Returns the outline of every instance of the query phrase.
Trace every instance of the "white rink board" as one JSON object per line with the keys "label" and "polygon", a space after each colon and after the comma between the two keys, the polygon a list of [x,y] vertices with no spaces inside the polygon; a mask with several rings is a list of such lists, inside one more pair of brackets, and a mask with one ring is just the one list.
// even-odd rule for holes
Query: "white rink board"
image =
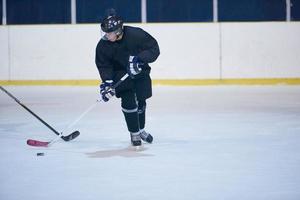
{"label": "white rink board", "polygon": [[269,23],[226,23],[222,24],[222,74],[222,78],[275,78],[288,77],[292,78],[296,77],[300,77],[300,23],[271,22]]}
{"label": "white rink board", "polygon": [[[262,23],[187,23],[133,24],[129,25],[142,27],[155,37],[160,45],[161,55],[156,62],[152,64],[152,79],[211,79],[234,78],[291,78],[300,77],[300,22],[264,22]],[[94,62],[95,48],[100,36],[99,24],[86,24],[82,25],[38,25],[16,26],[1,26],[0,31],[0,74],[0,80],[69,80],[98,79],[99,75]]]}
{"label": "white rink board", "polygon": [[8,39],[8,29],[3,26],[0,26],[0,80],[7,80],[9,77],[9,56]]}
{"label": "white rink board", "polygon": [[94,52],[97,41],[97,37],[98,29],[94,26],[56,25],[43,25],[41,26],[14,26],[10,27],[10,44],[12,53],[11,56],[11,66],[12,74],[11,79],[15,80],[26,79],[35,80],[52,79],[56,80],[71,79],[93,79],[98,78],[98,73],[94,65]]}
{"label": "white rink board", "polygon": [[201,78],[206,79],[213,79],[218,77],[220,73],[219,52],[219,27],[214,24],[200,23],[196,23],[192,24],[155,24],[143,25],[142,27],[153,35],[158,41],[160,46],[161,54],[157,61],[151,65],[153,69],[152,74],[153,78],[162,79],[168,78],[175,79],[197,79]]}

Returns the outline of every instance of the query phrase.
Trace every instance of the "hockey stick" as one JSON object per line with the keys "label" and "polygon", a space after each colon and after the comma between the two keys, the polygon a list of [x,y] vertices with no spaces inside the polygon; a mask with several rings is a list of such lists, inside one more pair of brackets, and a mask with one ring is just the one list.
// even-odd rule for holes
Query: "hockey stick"
{"label": "hockey stick", "polygon": [[[52,145],[54,143],[59,139],[61,135],[58,135],[58,136],[50,141],[41,141],[32,139],[28,140],[27,139],[27,144],[33,146],[48,147]],[[101,99],[99,100],[98,100],[93,104],[86,109],[80,116],[69,125],[66,129],[67,130],[79,122],[87,113],[91,111],[98,102],[102,102],[103,100]],[[125,74],[117,83],[113,85],[112,89],[114,89],[118,87],[129,75],[127,74]]]}
{"label": "hockey stick", "polygon": [[[4,92],[10,97],[14,100],[21,106],[31,114],[42,123],[47,127],[53,132],[65,141],[67,141],[66,142],[74,139],[80,135],[80,133],[79,131],[75,131],[70,134],[66,136],[63,136],[62,133],[60,133],[57,131],[40,117],[31,110],[26,106],[23,104],[15,97],[9,92],[1,86],[0,85],[0,89]],[[35,146],[34,142],[28,139],[27,144]]]}
{"label": "hockey stick", "polygon": [[[63,132],[62,133],[53,139],[49,141],[43,141],[32,139],[28,139],[27,142],[28,145],[38,147],[36,146],[43,147],[48,147],[52,145],[54,143],[58,141],[61,136]],[[75,120],[69,125],[68,126],[66,129],[67,130],[73,126],[77,123],[95,106],[97,102],[92,105],[87,108],[89,109],[87,109]]]}

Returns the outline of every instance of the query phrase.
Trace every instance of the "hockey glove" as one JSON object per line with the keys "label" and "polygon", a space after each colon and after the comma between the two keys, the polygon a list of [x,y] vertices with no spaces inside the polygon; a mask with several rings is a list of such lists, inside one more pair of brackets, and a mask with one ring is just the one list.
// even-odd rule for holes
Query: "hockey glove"
{"label": "hockey glove", "polygon": [[127,73],[131,76],[129,77],[134,78],[135,75],[139,74],[142,70],[142,68],[141,68],[144,63],[140,61],[138,57],[136,56],[129,56],[129,63],[127,69]]}
{"label": "hockey glove", "polygon": [[114,84],[113,81],[114,80],[107,80],[103,82],[102,82],[100,86],[100,92],[102,100],[105,102],[109,101],[109,99],[115,95],[115,89],[112,88]]}

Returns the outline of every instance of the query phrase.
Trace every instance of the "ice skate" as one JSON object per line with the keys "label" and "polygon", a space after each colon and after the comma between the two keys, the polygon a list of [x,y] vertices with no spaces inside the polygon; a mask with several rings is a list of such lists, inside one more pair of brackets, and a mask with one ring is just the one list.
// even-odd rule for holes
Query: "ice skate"
{"label": "ice skate", "polygon": [[132,146],[136,147],[140,147],[142,143],[141,140],[140,134],[138,132],[136,133],[130,133],[131,137],[131,142]]}
{"label": "ice skate", "polygon": [[141,130],[140,132],[140,136],[142,140],[148,143],[152,143],[153,139],[152,135],[148,133],[144,130]]}

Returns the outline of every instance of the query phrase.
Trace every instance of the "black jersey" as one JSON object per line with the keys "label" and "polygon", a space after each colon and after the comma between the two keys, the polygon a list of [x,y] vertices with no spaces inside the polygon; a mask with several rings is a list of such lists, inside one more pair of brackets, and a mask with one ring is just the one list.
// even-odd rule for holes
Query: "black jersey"
{"label": "black jersey", "polygon": [[109,80],[114,80],[116,83],[127,71],[127,67],[129,60],[129,56],[137,56],[144,63],[142,71],[140,74],[136,75],[134,79],[128,78],[120,85],[116,89],[116,96],[121,97],[123,93],[129,90],[133,90],[136,94],[137,99],[146,99],[152,96],[152,92],[151,79],[149,75],[151,69],[148,63],[154,62],[160,54],[159,47],[157,42],[151,35],[140,28],[132,27],[128,26],[124,26],[122,39],[114,42],[111,42],[103,38],[98,42],[96,50],[96,57],[95,61],[102,81]]}
{"label": "black jersey", "polygon": [[96,53],[96,57],[95,61],[101,78],[104,81],[110,79],[115,79],[116,74],[122,72],[125,74],[128,63],[129,56],[137,56],[144,63],[143,70],[141,74],[139,74],[137,78],[141,76],[146,73],[149,73],[150,69],[148,63],[154,62],[160,54],[159,47],[157,41],[149,34],[142,29],[136,27],[124,26],[122,39],[114,42],[111,42],[102,38],[97,44]]}

